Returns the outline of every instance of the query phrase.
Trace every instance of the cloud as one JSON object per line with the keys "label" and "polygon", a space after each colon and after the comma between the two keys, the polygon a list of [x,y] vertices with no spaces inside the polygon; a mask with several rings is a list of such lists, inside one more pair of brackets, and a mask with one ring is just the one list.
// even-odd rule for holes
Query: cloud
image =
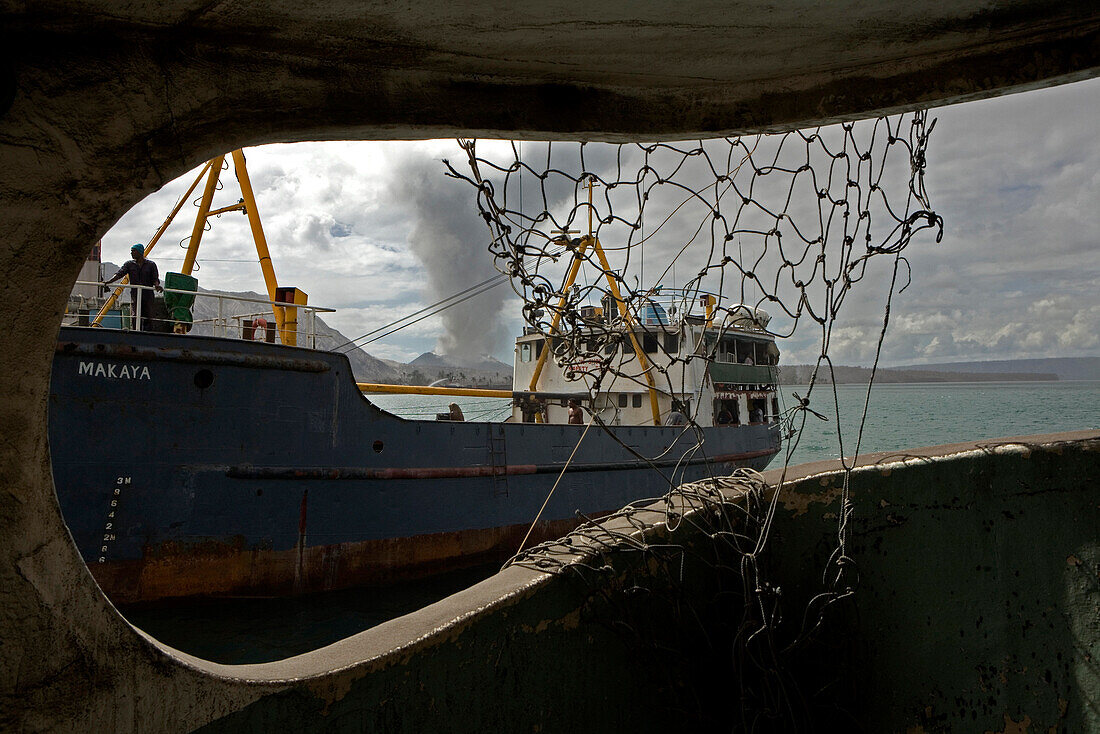
{"label": "cloud", "polygon": [[[1100,347],[1100,246],[1100,147],[1094,142],[1094,111],[1100,107],[1100,79],[930,111],[938,119],[928,154],[927,183],[933,206],[947,221],[943,243],[918,238],[905,253],[912,267],[912,285],[895,297],[883,353],[885,363],[1095,354]],[[340,308],[329,320],[350,336],[364,333],[496,273],[487,251],[487,229],[477,215],[472,186],[443,177],[442,157],[464,167],[464,156],[453,141],[320,143],[263,146],[245,152],[279,282],[303,287],[313,303]],[[730,255],[760,278],[744,281],[727,265],[723,289],[731,300],[757,301],[766,287],[792,302],[792,280],[807,280],[817,267],[814,247],[804,244],[825,231],[816,218],[816,183],[804,175],[785,190],[782,175],[757,177],[753,198],[784,206],[794,219],[783,231],[784,268],[775,244],[746,235],[725,243],[706,203],[690,199],[689,190],[740,164],[740,150],[719,141],[706,144],[711,155],[686,158],[679,175],[687,188],[653,186],[639,231],[618,222],[600,225],[600,239],[630,284],[682,286],[709,261]],[[431,348],[488,352],[509,360],[511,339],[519,328],[519,303],[505,285],[496,292],[459,306],[444,319],[429,319],[367,349],[378,354],[416,354]],[[264,289],[246,217],[234,212],[211,220],[200,254],[202,286],[229,290]],[[846,299],[829,345],[836,362],[869,364],[880,332],[889,268],[874,266]],[[554,144],[550,164],[577,170],[581,158],[607,182],[630,179],[648,156],[655,169],[675,165],[680,146],[663,147]],[[104,259],[122,262],[131,243],[147,241],[198,171],[169,184],[124,216],[104,238]],[[565,224],[567,212],[588,195],[571,180],[539,180],[529,174],[514,178],[506,192],[511,207],[554,215],[545,230]],[[184,253],[178,244],[190,234],[194,209],[189,203],[153,255],[163,271],[178,268]],[[596,218],[615,213],[633,222],[638,204],[632,187],[596,188]],[[819,350],[820,329],[805,320],[783,345],[785,361],[811,361]],[[777,138],[762,140],[753,157],[755,165],[796,166],[803,141],[795,136],[780,149]],[[546,167],[546,144],[530,142],[515,145],[536,168]],[[226,174],[214,206],[230,204],[240,197],[232,174]],[[513,147],[506,141],[478,141],[479,153],[509,158]],[[747,209],[737,225],[744,230],[768,225],[764,211]],[[731,192],[721,199],[722,215],[734,217],[740,192]],[[779,331],[790,327],[790,319],[774,304],[766,304]],[[570,225],[581,232],[588,228],[584,207]],[[827,303],[824,289],[810,291],[818,311]],[[886,235],[888,218],[873,221],[875,237]],[[552,279],[561,279],[565,261],[544,271]],[[874,131],[864,122],[853,133],[862,141]],[[643,247],[621,249],[646,237]]]}

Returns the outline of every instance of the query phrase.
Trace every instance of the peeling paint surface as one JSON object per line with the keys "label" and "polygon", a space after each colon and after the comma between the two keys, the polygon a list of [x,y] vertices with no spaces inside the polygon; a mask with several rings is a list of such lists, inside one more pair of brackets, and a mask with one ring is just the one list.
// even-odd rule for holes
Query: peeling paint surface
{"label": "peeling paint surface", "polygon": [[[167,543],[147,550],[143,559],[90,565],[89,569],[101,588],[115,603],[123,604],[176,597],[293,595],[405,581],[492,562],[502,562],[512,555],[530,528],[527,524],[506,527],[347,543],[281,550],[247,548],[243,543],[208,542],[189,544]],[[535,543],[563,535],[581,522],[577,519],[539,523],[528,542]],[[306,501],[303,497],[302,518],[304,522]]]}
{"label": "peeling paint surface", "polygon": [[823,479],[818,483],[827,489],[821,492],[812,493],[806,492],[786,492],[781,490],[779,494],[779,500],[784,509],[790,511],[793,517],[798,517],[806,514],[812,505],[830,506],[835,504],[840,498],[843,490],[842,486],[832,486],[830,481]]}
{"label": "peeling paint surface", "polygon": [[[1096,504],[1100,441],[1076,443],[1007,442],[889,462],[892,471],[884,477],[881,461],[870,457],[852,473],[850,552],[858,568],[859,586],[850,603],[825,622],[828,630],[853,641],[836,660],[802,659],[810,686],[841,685],[857,701],[881,702],[864,710],[862,724],[872,731],[1090,731],[1100,729],[1100,673],[1093,661],[1100,652],[1100,511]],[[805,504],[821,501],[822,474],[784,489],[805,499],[783,502],[784,517],[778,520],[774,572],[782,577],[795,605],[822,586],[810,571],[821,567],[832,547],[824,535],[836,524],[804,510]]]}

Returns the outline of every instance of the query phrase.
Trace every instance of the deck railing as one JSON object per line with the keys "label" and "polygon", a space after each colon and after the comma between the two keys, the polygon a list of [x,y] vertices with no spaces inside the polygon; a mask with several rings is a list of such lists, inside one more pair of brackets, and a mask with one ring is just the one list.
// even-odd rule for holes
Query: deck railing
{"label": "deck railing", "polygon": [[[241,339],[249,333],[249,325],[262,318],[271,325],[275,325],[275,308],[297,309],[300,315],[298,319],[297,343],[314,348],[332,346],[322,343],[327,339],[338,340],[336,335],[319,334],[317,330],[317,313],[332,313],[336,309],[310,305],[295,305],[258,298],[210,292],[163,288],[163,292],[194,296],[196,301],[213,299],[217,301],[217,315],[192,319],[191,326],[204,334]],[[120,297],[99,326],[126,330],[133,329],[134,321],[148,315],[141,313],[143,299],[132,300]],[[64,325],[90,325],[108,298],[82,296],[70,300],[70,306],[63,321]],[[158,308],[149,319],[153,325],[152,331],[171,332],[177,321],[164,315]],[[97,286],[109,293],[116,288],[155,291],[153,286],[104,284],[98,281],[77,281],[76,285]],[[239,304],[257,304],[250,310],[242,309]]]}

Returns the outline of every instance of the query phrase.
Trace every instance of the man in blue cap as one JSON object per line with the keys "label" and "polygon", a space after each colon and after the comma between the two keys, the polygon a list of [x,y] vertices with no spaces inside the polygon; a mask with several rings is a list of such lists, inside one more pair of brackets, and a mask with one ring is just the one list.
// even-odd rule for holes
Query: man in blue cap
{"label": "man in blue cap", "polygon": [[[125,276],[129,276],[130,285],[141,286],[152,286],[159,292],[163,290],[160,284],[158,269],[154,262],[146,258],[144,245],[137,243],[131,247],[132,259],[126,262],[105,284],[109,284]],[[154,291],[146,289],[131,288],[131,301],[137,330],[149,330],[154,300]],[[140,313],[140,320],[136,317]],[[140,310],[138,307],[140,297]]]}

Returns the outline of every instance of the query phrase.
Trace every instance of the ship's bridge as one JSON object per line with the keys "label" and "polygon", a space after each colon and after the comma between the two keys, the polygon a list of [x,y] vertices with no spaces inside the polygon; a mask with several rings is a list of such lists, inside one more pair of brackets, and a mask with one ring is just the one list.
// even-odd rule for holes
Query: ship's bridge
{"label": "ship's bridge", "polygon": [[[561,423],[568,421],[568,402],[572,399],[597,412],[610,425],[646,425],[654,422],[649,393],[653,394],[662,422],[677,411],[692,415],[705,426],[714,423],[724,411],[732,423],[774,420],[779,411],[774,395],[778,379],[779,350],[767,328],[768,316],[762,310],[740,304],[720,309],[718,296],[695,292],[668,291],[647,295],[642,302],[620,310],[610,296],[599,306],[581,306],[579,323],[573,332],[549,337],[530,327],[515,342],[514,383],[517,397],[512,419]],[[593,398],[589,391],[602,371],[598,394]]]}

